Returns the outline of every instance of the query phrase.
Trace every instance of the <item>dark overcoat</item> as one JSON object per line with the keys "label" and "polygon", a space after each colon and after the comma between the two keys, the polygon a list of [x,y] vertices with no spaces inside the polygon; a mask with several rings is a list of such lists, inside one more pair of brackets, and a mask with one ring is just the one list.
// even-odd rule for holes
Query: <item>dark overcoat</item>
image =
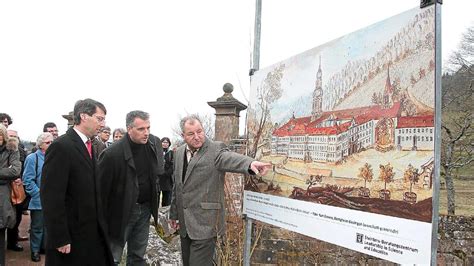
{"label": "dark overcoat", "polygon": [[[139,195],[139,187],[134,160],[129,141],[128,133],[126,135],[103,151],[99,160],[99,174],[101,182],[101,194],[105,209],[105,213],[107,228],[107,233],[112,245],[115,246],[123,247],[125,243],[125,229],[128,223],[133,205],[136,203]],[[148,143],[152,151],[151,178],[150,182],[152,189],[151,212],[154,218],[155,224],[157,221],[157,217],[159,202],[157,191],[158,176],[163,173],[163,152],[160,139],[155,136],[150,135]]]}
{"label": "dark overcoat", "polygon": [[164,173],[160,176],[159,180],[159,184],[161,191],[171,191],[173,187],[173,181],[172,177],[173,171],[173,165],[174,157],[173,150],[169,150],[165,153],[164,158]]}
{"label": "dark overcoat", "polygon": [[[98,176],[96,170],[96,159],[89,156],[86,146],[78,134],[71,127],[64,135],[55,140],[47,150],[42,173],[41,196],[46,232],[46,265],[113,265],[113,258],[106,237],[102,206],[100,201]],[[57,251],[57,248],[71,243],[71,250],[69,254],[63,254]]]}

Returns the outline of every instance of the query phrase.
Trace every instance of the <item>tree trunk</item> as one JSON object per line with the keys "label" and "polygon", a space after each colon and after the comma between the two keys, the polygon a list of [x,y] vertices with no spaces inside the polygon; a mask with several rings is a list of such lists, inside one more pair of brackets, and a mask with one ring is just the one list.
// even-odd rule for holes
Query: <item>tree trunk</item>
{"label": "tree trunk", "polygon": [[455,194],[454,183],[453,179],[452,172],[453,169],[451,164],[453,156],[454,147],[454,143],[455,142],[451,141],[447,144],[445,155],[445,162],[443,166],[445,174],[446,187],[447,193],[447,207],[448,215],[455,215]]}
{"label": "tree trunk", "polygon": [[451,172],[446,171],[445,173],[445,177],[447,193],[447,207],[448,215],[455,215],[455,191],[453,177]]}

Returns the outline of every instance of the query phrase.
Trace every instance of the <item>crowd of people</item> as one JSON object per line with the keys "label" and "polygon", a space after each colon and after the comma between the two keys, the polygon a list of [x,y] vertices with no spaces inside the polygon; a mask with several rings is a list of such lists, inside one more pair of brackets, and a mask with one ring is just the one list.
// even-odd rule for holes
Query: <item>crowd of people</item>
{"label": "crowd of people", "polygon": [[[170,206],[170,226],[179,231],[183,265],[213,265],[217,236],[224,233],[224,172],[235,172],[247,174],[265,174],[272,165],[227,150],[223,143],[207,139],[199,117],[194,115],[187,116],[181,120],[180,127],[184,145],[172,149],[170,138],[160,138],[150,134],[150,118],[147,112],[137,110],[128,112],[125,119],[126,129],[118,128],[113,131],[106,124],[107,108],[93,98],[76,101],[73,112],[74,125],[62,136],[58,136],[57,126],[50,122],[45,124],[42,133],[38,135],[35,147],[29,155],[19,140],[18,132],[7,129],[13,122],[7,113],[0,113],[0,243],[0,265],[5,265],[5,249],[21,252],[23,248],[19,243],[18,226],[21,222],[22,213],[27,209],[31,219],[29,235],[32,262],[41,261],[41,254],[45,254],[46,265],[119,265],[126,245],[126,265],[144,265],[151,217],[156,226],[159,206]],[[11,201],[11,184],[22,184],[29,198],[24,203],[13,205]],[[7,243],[5,247],[5,234],[7,230]]]}

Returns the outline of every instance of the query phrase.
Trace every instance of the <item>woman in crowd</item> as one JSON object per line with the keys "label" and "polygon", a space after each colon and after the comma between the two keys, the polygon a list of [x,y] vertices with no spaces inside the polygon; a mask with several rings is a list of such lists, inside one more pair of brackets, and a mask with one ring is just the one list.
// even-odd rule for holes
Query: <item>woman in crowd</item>
{"label": "woman in crowd", "polygon": [[0,124],[0,265],[5,265],[5,232],[6,228],[13,228],[16,222],[15,215],[15,211],[11,203],[11,193],[10,182],[16,179],[20,176],[21,168],[20,155],[18,149],[18,140],[15,138],[8,139],[7,128],[2,124]]}
{"label": "woman in crowd", "polygon": [[173,184],[172,176],[173,172],[173,152],[170,148],[171,143],[169,137],[162,137],[162,148],[163,148],[165,164],[164,165],[164,174],[160,176],[159,181],[160,188],[162,196],[162,206],[168,206],[171,204],[171,200]]}
{"label": "woman in crowd", "polygon": [[122,138],[125,134],[126,133],[125,129],[121,128],[117,128],[115,129],[114,130],[112,135],[113,137],[113,142],[115,142]]}
{"label": "woman in crowd", "polygon": [[31,199],[28,207],[31,216],[30,233],[31,260],[36,262],[41,261],[40,252],[44,251],[43,246],[44,226],[42,208],[40,198],[40,194],[41,174],[44,162],[45,153],[48,148],[54,139],[53,134],[46,132],[39,135],[36,142],[37,151],[29,155],[28,155],[25,161],[25,169],[23,175],[23,181],[26,191],[31,197]]}

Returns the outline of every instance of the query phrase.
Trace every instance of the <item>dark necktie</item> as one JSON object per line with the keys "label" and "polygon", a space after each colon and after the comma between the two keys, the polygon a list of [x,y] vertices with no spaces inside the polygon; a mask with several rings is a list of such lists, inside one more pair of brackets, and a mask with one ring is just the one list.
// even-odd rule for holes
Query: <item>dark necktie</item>
{"label": "dark necktie", "polygon": [[197,150],[192,151],[194,150],[189,150],[189,153],[188,164],[193,157]]}
{"label": "dark necktie", "polygon": [[86,141],[86,146],[91,159],[92,159],[92,143],[90,139]]}

